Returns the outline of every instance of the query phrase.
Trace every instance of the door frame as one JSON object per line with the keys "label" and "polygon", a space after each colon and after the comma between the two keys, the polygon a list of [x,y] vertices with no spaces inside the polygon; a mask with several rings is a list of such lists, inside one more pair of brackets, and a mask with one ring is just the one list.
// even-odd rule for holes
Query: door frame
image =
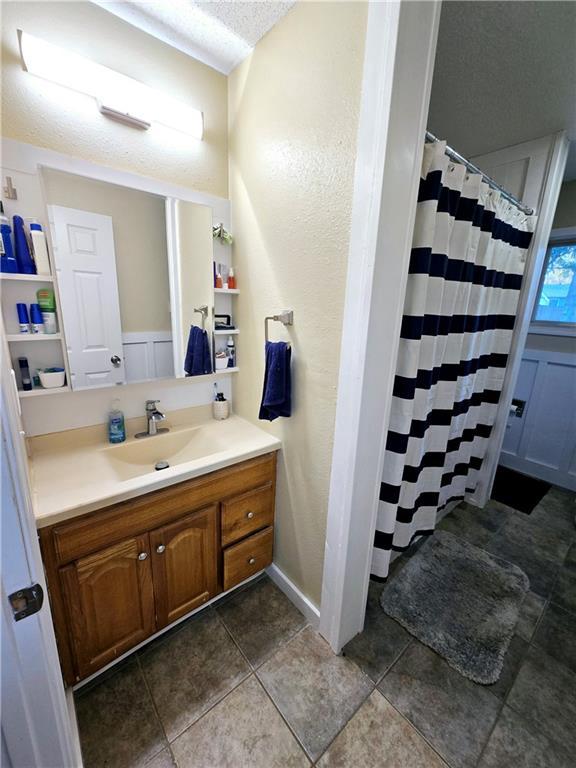
{"label": "door frame", "polygon": [[[14,765],[25,765],[36,768],[50,764],[70,768],[81,768],[82,760],[71,689],[66,691],[63,684],[32,506],[17,390],[10,366],[7,345],[3,339],[0,350],[3,361],[0,390],[2,433],[2,543],[9,548],[10,558],[2,557],[0,587],[2,638],[2,666],[10,672],[2,676],[2,698],[9,697],[10,705],[2,710],[2,755]],[[13,590],[33,583],[39,583],[44,592],[44,604],[39,612],[15,624],[7,597]]]}
{"label": "door frame", "polygon": [[338,392],[329,497],[319,631],[336,653],[363,628],[387,431],[415,215],[438,32],[441,2],[373,3],[369,5],[352,208],[351,230],[339,371]]}
{"label": "door frame", "polygon": [[[349,251],[325,551],[319,630],[336,654],[363,628],[386,440],[422,158],[438,34],[441,0],[431,2],[371,3],[369,7],[352,210],[350,247]],[[539,216],[521,296],[508,367],[489,454],[483,468],[483,483],[472,501],[481,507],[489,498],[529,324],[539,275],[558,197],[568,146],[564,131],[555,135],[549,162],[550,171],[538,207]]]}

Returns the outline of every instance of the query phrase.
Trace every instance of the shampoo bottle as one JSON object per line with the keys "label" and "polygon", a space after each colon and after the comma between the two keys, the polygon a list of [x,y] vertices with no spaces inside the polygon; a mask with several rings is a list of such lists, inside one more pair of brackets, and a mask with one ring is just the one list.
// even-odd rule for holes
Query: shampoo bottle
{"label": "shampoo bottle", "polygon": [[27,221],[29,228],[30,240],[32,247],[34,260],[38,274],[43,275],[51,275],[47,244],[45,236],[41,226],[35,219],[28,219]]}
{"label": "shampoo bottle", "polygon": [[119,399],[114,399],[112,405],[108,418],[108,432],[109,442],[113,444],[124,442],[126,438],[124,416],[123,412],[119,409]]}
{"label": "shampoo bottle", "polygon": [[0,201],[0,268],[3,273],[19,273],[18,264],[14,254],[12,242],[12,231],[8,219],[5,215],[2,203]]}

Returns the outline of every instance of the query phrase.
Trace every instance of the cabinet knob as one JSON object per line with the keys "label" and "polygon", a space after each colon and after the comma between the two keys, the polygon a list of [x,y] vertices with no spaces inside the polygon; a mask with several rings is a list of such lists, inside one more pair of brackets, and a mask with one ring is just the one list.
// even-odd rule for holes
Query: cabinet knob
{"label": "cabinet knob", "polygon": [[248,563],[251,565],[255,564],[255,559],[254,557],[250,557],[248,560]]}
{"label": "cabinet knob", "polygon": [[142,552],[138,554],[138,560],[143,561],[147,559],[148,555],[148,553],[146,552]]}
{"label": "cabinet knob", "polygon": [[156,551],[158,554],[162,554],[165,550],[166,549],[165,545],[161,544],[156,547]]}
{"label": "cabinet knob", "polygon": [[252,511],[248,511],[250,512],[247,512],[246,516],[248,519],[252,519],[254,516],[254,512]]}

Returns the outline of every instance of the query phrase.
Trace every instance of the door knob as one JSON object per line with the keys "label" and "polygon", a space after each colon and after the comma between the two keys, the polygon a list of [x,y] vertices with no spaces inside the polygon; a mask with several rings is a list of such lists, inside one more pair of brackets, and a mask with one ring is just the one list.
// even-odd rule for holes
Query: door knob
{"label": "door knob", "polygon": [[121,363],[121,358],[117,355],[113,355],[110,359],[113,366],[116,367],[120,367]]}
{"label": "door knob", "polygon": [[248,519],[252,519],[254,517],[254,513],[253,511],[249,511],[246,516]]}
{"label": "door knob", "polygon": [[148,553],[146,552],[142,552],[138,554],[138,560],[143,561],[147,559],[148,555]]}
{"label": "door knob", "polygon": [[161,544],[157,546],[156,551],[158,554],[162,554],[165,550],[166,549],[165,545]]}

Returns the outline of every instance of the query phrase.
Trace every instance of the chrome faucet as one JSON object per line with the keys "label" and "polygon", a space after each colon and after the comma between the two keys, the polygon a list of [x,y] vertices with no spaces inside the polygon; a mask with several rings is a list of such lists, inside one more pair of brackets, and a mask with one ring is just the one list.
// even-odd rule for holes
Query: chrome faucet
{"label": "chrome faucet", "polygon": [[157,423],[165,419],[167,417],[156,408],[156,404],[160,402],[159,400],[147,400],[146,403],[147,431],[135,434],[135,438],[142,438],[156,435],[162,433],[169,432],[168,428],[158,428]]}

